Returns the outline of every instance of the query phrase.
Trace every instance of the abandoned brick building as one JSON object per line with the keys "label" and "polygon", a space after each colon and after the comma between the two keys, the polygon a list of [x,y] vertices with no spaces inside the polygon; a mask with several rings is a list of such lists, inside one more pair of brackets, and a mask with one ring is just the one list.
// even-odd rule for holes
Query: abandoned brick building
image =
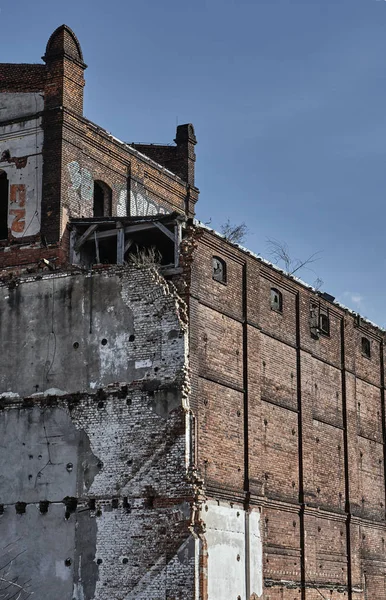
{"label": "abandoned brick building", "polygon": [[2,346],[0,369],[0,597],[49,600],[321,600],[377,600],[386,599],[385,512],[385,333],[335,302],[194,221],[198,193],[194,178],[196,137],[192,125],[179,125],[174,145],[128,145],[83,117],[84,62],[80,45],[70,28],[62,25],[49,38],[42,64],[0,64],[0,327]]}

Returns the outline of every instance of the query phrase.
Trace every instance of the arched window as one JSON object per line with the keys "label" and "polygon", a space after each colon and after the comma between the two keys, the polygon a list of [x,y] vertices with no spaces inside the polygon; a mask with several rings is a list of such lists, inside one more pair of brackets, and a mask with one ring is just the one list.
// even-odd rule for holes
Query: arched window
{"label": "arched window", "polygon": [[213,279],[219,282],[226,283],[227,279],[227,276],[226,263],[224,260],[217,256],[213,256],[212,259],[212,275]]}
{"label": "arched window", "polygon": [[361,341],[362,354],[368,358],[372,357],[371,356],[371,346],[369,338],[363,337],[362,336]]}
{"label": "arched window", "polygon": [[0,170],[0,239],[8,239],[8,212],[9,190],[9,184],[6,173]]}
{"label": "arched window", "polygon": [[278,290],[275,288],[271,288],[270,295],[270,299],[271,309],[280,312],[282,312],[282,305],[283,307],[282,298],[282,293]]}
{"label": "arched window", "polygon": [[100,181],[95,181],[94,184],[93,207],[93,216],[95,217],[112,216],[112,193],[110,188],[104,183]]}

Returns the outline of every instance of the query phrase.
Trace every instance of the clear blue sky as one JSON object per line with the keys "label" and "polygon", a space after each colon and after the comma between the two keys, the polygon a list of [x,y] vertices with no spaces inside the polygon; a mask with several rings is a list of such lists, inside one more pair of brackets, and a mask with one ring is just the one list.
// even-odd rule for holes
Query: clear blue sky
{"label": "clear blue sky", "polygon": [[[84,115],[125,141],[172,142],[177,123],[193,122],[197,137],[197,184],[201,192],[196,216],[218,228],[228,217],[234,222],[246,221],[250,231],[245,245],[268,258],[266,238],[273,238],[288,243],[293,256],[302,258],[321,250],[321,259],[312,267],[324,281],[323,289],[380,325],[386,326],[385,238],[386,158],[386,0],[170,0],[85,0],[0,2],[0,62],[40,62],[50,33],[63,22],[69,25],[79,38],[88,66]],[[301,277],[312,284],[317,275],[303,270]]]}

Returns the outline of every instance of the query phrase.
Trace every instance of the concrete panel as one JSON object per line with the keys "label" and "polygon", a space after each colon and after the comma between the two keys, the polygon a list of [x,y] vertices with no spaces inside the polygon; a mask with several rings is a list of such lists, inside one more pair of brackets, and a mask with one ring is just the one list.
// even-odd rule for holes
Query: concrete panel
{"label": "concrete panel", "polygon": [[[83,494],[84,490],[90,487],[96,473],[101,469],[97,467],[100,460],[90,451],[90,443],[84,432],[77,429],[72,421],[68,410],[58,407],[43,407],[35,406],[31,408],[15,408],[2,411],[0,422],[0,437],[2,441],[0,447],[0,503],[7,505],[18,502],[33,503],[41,501],[60,502],[67,497],[73,497]],[[66,508],[62,505],[62,518]]]}
{"label": "concrete panel", "polygon": [[[55,600],[72,599],[73,576],[71,567],[74,563],[75,533],[75,520],[65,520],[63,505],[51,505],[49,511],[45,514],[40,513],[38,505],[27,505],[25,514],[17,514],[14,506],[5,509],[4,513],[0,518],[0,547],[6,550],[6,556],[11,562],[7,577],[10,582],[15,578],[22,587],[33,593],[32,597],[37,598]],[[22,595],[23,600],[28,595]]]}
{"label": "concrete panel", "polygon": [[225,598],[246,599],[262,597],[263,589],[262,562],[262,542],[260,534],[260,513],[254,510],[247,514],[241,507],[221,505],[213,501],[208,501],[204,507],[201,516],[205,524],[206,530],[205,536],[207,544],[208,562],[207,578],[208,582],[208,600],[221,600]]}
{"label": "concrete panel", "polygon": [[134,269],[125,269],[125,275],[84,275],[61,277],[52,276],[38,281],[31,281],[12,289],[0,288],[0,336],[7,351],[0,355],[0,394],[16,393],[24,397],[49,391],[53,393],[95,390],[114,382],[127,382],[147,378],[159,378],[173,379],[185,363],[185,341],[176,311],[165,310],[169,305],[174,308],[175,301],[159,286],[154,285],[150,292],[153,296],[139,294],[140,278],[151,280],[151,275]]}

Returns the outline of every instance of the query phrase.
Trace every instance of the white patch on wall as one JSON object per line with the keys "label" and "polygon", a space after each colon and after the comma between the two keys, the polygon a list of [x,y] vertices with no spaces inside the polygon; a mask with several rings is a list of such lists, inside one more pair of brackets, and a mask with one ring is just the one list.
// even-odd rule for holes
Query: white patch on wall
{"label": "white patch on wall", "polygon": [[[42,118],[36,114],[43,110],[44,106],[43,94],[39,93],[0,93],[0,170],[6,173],[9,183],[8,216],[8,227],[11,231],[13,237],[18,238],[37,234],[40,229],[40,225],[42,182],[42,159],[43,139]],[[10,121],[17,118],[24,120],[11,123]]]}
{"label": "white patch on wall", "polygon": [[[249,598],[254,596],[261,597],[263,588],[262,565],[262,545],[259,526],[260,514],[257,510],[247,514],[241,507],[231,507],[227,505],[219,505],[215,502],[209,500],[206,505],[207,509],[202,511],[201,516],[206,526],[206,536],[208,555],[208,600],[223,600],[223,598]],[[247,570],[249,574],[249,584],[246,579]]]}

